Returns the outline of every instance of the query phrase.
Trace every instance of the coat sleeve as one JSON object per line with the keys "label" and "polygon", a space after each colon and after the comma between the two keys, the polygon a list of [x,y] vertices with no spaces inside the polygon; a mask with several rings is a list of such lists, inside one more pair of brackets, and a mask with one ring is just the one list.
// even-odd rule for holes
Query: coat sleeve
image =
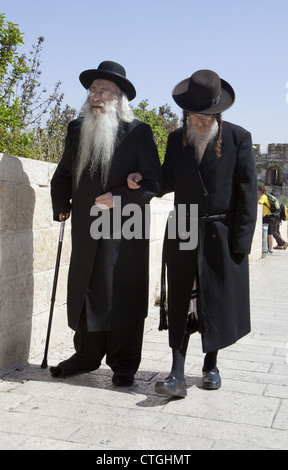
{"label": "coat sleeve", "polygon": [[121,196],[121,201],[122,205],[133,203],[143,206],[150,201],[153,197],[158,195],[162,186],[162,177],[161,166],[158,154],[158,152],[154,137],[150,126],[146,124],[142,124],[139,128],[139,132],[137,150],[137,171],[140,172],[143,178],[140,184],[141,188],[137,189],[138,190],[129,189],[126,183],[111,190],[112,196]]}
{"label": "coat sleeve", "polygon": [[238,150],[236,167],[235,171],[236,187],[236,205],[233,228],[232,239],[232,251],[236,253],[245,254],[249,254],[250,253],[257,216],[257,179],[256,164],[252,144],[251,134],[247,131],[241,139]]}
{"label": "coat sleeve", "polygon": [[61,160],[56,169],[51,181],[51,193],[53,213],[53,220],[59,221],[59,214],[69,212],[71,208],[72,186],[72,136],[73,120],[68,126],[67,135],[65,141],[65,145],[63,154]]}

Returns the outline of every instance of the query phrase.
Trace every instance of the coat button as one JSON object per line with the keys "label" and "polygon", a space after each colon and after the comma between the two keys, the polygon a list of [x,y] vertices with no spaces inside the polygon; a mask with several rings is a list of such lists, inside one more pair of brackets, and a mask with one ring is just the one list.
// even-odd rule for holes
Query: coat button
{"label": "coat button", "polygon": [[204,192],[203,194],[205,198],[206,197],[208,196],[208,192]]}
{"label": "coat button", "polygon": [[217,237],[216,234],[213,234],[212,237],[214,239],[218,238]]}

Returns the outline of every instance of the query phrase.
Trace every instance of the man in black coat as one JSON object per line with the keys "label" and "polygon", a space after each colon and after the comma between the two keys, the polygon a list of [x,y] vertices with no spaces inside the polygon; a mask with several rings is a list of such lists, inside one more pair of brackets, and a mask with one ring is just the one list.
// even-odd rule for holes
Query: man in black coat
{"label": "man in black coat", "polygon": [[[73,356],[50,369],[53,376],[65,376],[98,369],[105,354],[106,361],[114,373],[112,381],[116,385],[131,385],[140,363],[144,324],[148,308],[149,246],[149,200],[158,194],[161,186],[161,168],[151,127],[135,119],[128,102],[136,96],[135,88],[127,78],[125,69],[119,63],[104,61],[96,69],[86,70],[80,74],[80,82],[89,91],[83,117],[69,123],[63,156],[51,181],[51,191],[54,221],[72,215],[72,250],[69,270],[67,299],[68,325],[75,331],[74,344],[76,352]],[[145,181],[140,192],[131,191],[127,186],[127,175],[140,167]]]}
{"label": "man in black coat", "polygon": [[[166,381],[156,383],[156,393],[184,397],[187,393],[184,375],[185,359],[190,333],[197,330],[201,333],[203,353],[206,353],[202,373],[202,384],[205,389],[220,389],[221,379],[217,364],[218,350],[229,346],[250,332],[249,283],[248,256],[251,246],[257,215],[257,188],[256,167],[250,133],[239,126],[223,121],[221,113],[233,104],[235,97],[232,87],[211,70],[199,70],[176,86],[172,93],[174,100],[184,111],[182,127],[169,135],[163,168],[164,182],[163,193],[174,192],[175,213],[169,216],[163,248],[163,266],[167,268],[168,296],[166,321],[165,302],[165,269],[162,278],[161,308],[162,314],[160,329],[169,328],[169,344],[172,349],[172,369]],[[128,186],[135,189],[141,187],[141,172],[128,177]],[[195,237],[194,226],[198,227],[198,241]]]}

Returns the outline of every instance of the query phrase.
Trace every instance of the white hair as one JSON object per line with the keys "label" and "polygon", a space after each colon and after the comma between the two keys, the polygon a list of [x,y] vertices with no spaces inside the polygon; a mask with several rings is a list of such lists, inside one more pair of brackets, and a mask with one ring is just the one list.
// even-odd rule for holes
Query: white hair
{"label": "white hair", "polygon": [[208,143],[212,141],[216,135],[218,130],[218,124],[215,118],[212,123],[210,127],[204,133],[203,131],[199,132],[192,124],[188,118],[187,129],[187,139],[189,144],[195,146],[197,156],[200,162],[202,158],[208,144]]}
{"label": "white hair", "polygon": [[130,106],[129,103],[127,96],[117,87],[118,92],[120,99],[119,97],[118,113],[119,119],[123,121],[128,123],[133,121],[135,118],[133,111]]}

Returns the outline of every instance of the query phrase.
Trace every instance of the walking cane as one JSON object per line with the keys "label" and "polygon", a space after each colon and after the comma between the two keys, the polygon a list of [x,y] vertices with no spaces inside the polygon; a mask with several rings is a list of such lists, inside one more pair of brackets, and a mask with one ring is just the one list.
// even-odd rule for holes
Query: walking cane
{"label": "walking cane", "polygon": [[54,278],[52,293],[51,300],[50,312],[48,326],[46,340],[44,356],[41,366],[42,370],[43,369],[47,368],[47,360],[48,352],[50,337],[52,322],[55,299],[57,283],[60,263],[61,254],[64,231],[66,216],[62,215],[60,230],[58,248],[56,262]]}

